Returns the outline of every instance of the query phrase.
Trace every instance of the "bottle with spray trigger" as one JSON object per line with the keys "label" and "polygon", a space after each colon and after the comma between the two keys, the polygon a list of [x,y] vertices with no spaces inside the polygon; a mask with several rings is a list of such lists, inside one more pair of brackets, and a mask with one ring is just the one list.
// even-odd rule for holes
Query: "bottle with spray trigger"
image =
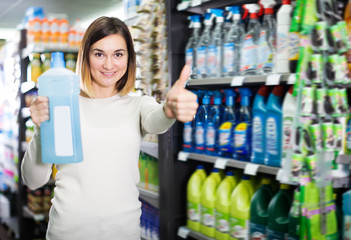
{"label": "bottle with spray trigger", "polygon": [[191,78],[195,78],[196,76],[196,59],[195,50],[200,37],[201,21],[201,16],[199,15],[193,15],[188,17],[190,21],[189,28],[193,28],[193,32],[186,45],[185,52],[185,61],[187,65],[191,66],[192,69],[192,73]]}
{"label": "bottle with spray trigger", "polygon": [[258,56],[257,49],[260,29],[261,25],[258,19],[260,7],[258,4],[244,4],[243,7],[246,11],[243,17],[245,19],[250,12],[250,17],[248,25],[247,32],[243,41],[243,45],[241,50],[241,54],[240,71],[241,75],[256,75],[257,73]]}

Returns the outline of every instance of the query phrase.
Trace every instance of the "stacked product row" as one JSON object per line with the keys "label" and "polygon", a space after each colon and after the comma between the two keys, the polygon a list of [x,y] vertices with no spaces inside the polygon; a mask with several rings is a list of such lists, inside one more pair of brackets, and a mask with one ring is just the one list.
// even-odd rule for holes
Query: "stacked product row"
{"label": "stacked product row", "polygon": [[160,191],[159,190],[159,177],[158,170],[159,172],[158,165],[158,159],[147,154],[143,152],[140,152],[139,159],[139,164],[140,180],[138,184],[138,186],[144,189],[149,190],[156,192]]}
{"label": "stacked product row", "polygon": [[149,240],[159,240],[159,210],[154,207],[146,202],[141,200],[142,204],[141,208],[142,210],[141,219],[140,217],[141,235],[142,239]]}

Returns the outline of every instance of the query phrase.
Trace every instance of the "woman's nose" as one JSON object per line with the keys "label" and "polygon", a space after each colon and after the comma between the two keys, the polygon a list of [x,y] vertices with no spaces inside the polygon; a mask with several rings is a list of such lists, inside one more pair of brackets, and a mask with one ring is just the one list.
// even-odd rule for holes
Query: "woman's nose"
{"label": "woman's nose", "polygon": [[113,67],[113,63],[111,58],[109,57],[107,57],[103,65],[104,68],[107,69],[111,69]]}

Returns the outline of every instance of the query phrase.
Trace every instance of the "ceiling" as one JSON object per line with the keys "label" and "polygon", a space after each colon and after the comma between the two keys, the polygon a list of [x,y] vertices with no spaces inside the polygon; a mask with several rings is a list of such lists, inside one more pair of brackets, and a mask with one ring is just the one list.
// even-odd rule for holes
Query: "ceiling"
{"label": "ceiling", "polygon": [[34,6],[38,6],[43,7],[44,15],[48,17],[55,15],[65,14],[68,18],[70,25],[74,25],[75,19],[80,19],[85,28],[94,19],[102,15],[111,16],[113,15],[122,19],[124,19],[123,0],[0,0],[0,38],[6,38],[7,32],[10,32],[17,28],[21,28],[21,23],[28,8]]}

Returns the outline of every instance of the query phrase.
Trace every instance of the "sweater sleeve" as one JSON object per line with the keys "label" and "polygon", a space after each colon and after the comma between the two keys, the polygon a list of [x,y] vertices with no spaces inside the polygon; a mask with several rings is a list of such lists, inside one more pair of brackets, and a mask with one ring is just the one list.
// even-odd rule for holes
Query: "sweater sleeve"
{"label": "sweater sleeve", "polygon": [[35,132],[33,138],[29,143],[21,164],[21,168],[22,178],[25,184],[28,187],[33,190],[41,187],[48,182],[52,171],[52,164],[42,163],[41,160],[41,153],[40,130],[36,126],[34,128]]}
{"label": "sweater sleeve", "polygon": [[150,133],[151,134],[159,134],[163,133],[169,129],[175,122],[175,119],[171,119],[167,118],[164,112],[163,108],[163,104],[161,104],[157,103],[155,99],[149,96],[143,96],[141,102],[141,107],[140,111],[141,119],[141,128],[143,135]]}

